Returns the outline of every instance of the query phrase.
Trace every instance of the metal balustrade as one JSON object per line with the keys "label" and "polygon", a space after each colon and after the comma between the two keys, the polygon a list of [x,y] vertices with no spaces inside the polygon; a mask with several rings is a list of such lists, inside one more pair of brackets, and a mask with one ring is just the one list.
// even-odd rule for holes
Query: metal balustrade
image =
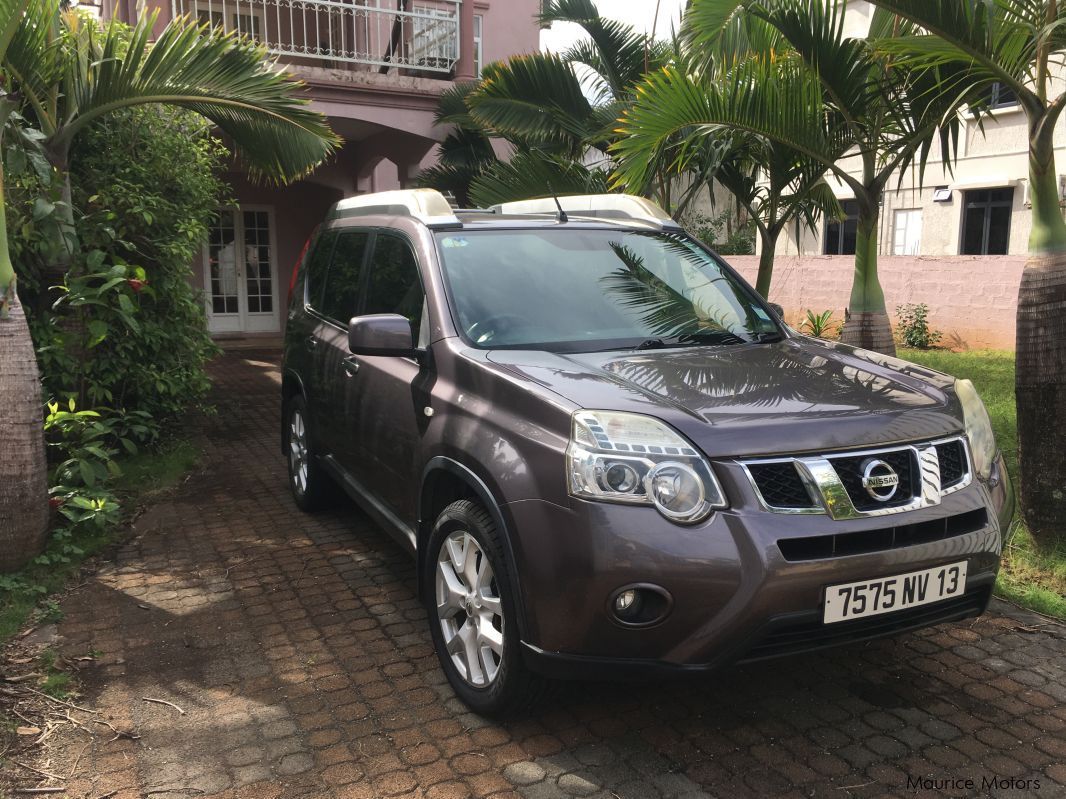
{"label": "metal balustrade", "polygon": [[252,37],[263,43],[272,54],[288,57],[324,60],[334,64],[361,65],[367,68],[388,67],[449,74],[458,60],[460,51],[459,7],[462,0],[429,0],[424,3],[412,3],[409,10],[399,9],[397,0],[242,0],[171,0],[175,16],[183,15]]}

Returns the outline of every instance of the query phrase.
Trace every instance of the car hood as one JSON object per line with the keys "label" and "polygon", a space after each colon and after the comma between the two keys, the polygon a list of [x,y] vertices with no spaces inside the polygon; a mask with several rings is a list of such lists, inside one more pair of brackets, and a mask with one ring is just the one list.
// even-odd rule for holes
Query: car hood
{"label": "car hood", "polygon": [[673,425],[712,457],[793,453],[926,440],[960,432],[963,426],[950,377],[900,360],[831,342],[795,337],[777,343],[599,353],[560,354],[541,351],[495,350],[487,358],[524,379],[532,380],[582,408],[628,411],[656,416]]}

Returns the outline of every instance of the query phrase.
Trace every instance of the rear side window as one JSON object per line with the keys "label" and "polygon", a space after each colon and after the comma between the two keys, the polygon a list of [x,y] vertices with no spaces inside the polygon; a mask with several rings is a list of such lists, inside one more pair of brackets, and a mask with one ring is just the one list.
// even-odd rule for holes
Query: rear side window
{"label": "rear side window", "polygon": [[352,316],[356,315],[357,311],[362,272],[369,236],[367,231],[341,231],[337,239],[326,276],[324,291],[320,311],[328,317],[346,325]]}
{"label": "rear side window", "polygon": [[424,295],[414,254],[408,243],[400,237],[379,232],[371,261],[371,268],[366,303],[363,313],[369,314],[382,313],[395,313],[409,318],[414,331],[419,331],[423,309]]}
{"label": "rear side window", "polygon": [[307,288],[307,300],[310,307],[320,310],[322,294],[331,255],[337,234],[333,231],[325,231],[319,236],[307,258],[305,269]]}

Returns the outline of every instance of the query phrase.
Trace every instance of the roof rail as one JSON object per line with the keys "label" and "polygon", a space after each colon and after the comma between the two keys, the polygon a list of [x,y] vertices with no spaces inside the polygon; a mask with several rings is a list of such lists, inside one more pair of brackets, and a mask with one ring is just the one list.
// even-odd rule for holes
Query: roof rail
{"label": "roof rail", "polygon": [[448,227],[461,225],[453,210],[443,195],[434,189],[414,189],[389,191],[360,195],[343,199],[334,204],[331,208],[328,216],[330,220],[372,215],[391,215],[412,217],[431,227]]}
{"label": "roof rail", "polygon": [[677,229],[681,227],[668,213],[655,203],[645,198],[633,195],[619,194],[595,194],[593,195],[575,195],[541,198],[510,202],[491,206],[493,212],[508,214],[525,214],[544,213],[557,214],[560,206],[565,212],[584,217],[623,219],[634,219],[654,223],[664,228]]}

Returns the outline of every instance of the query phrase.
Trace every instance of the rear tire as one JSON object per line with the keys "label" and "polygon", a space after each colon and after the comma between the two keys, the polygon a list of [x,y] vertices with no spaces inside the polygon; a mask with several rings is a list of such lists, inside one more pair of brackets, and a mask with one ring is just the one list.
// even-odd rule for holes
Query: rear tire
{"label": "rear tire", "polygon": [[303,511],[310,512],[324,509],[333,505],[337,495],[336,486],[320,464],[311,447],[308,432],[306,401],[300,394],[290,398],[284,405],[285,423],[283,427],[284,443],[288,469],[289,484],[295,504]]}
{"label": "rear tire", "polygon": [[458,696],[476,713],[488,717],[503,718],[527,712],[544,699],[549,683],[528,669],[521,656],[513,584],[498,531],[490,515],[480,504],[467,500],[452,502],[438,517],[428,543],[424,577],[427,588],[427,608],[434,645],[446,677]]}

